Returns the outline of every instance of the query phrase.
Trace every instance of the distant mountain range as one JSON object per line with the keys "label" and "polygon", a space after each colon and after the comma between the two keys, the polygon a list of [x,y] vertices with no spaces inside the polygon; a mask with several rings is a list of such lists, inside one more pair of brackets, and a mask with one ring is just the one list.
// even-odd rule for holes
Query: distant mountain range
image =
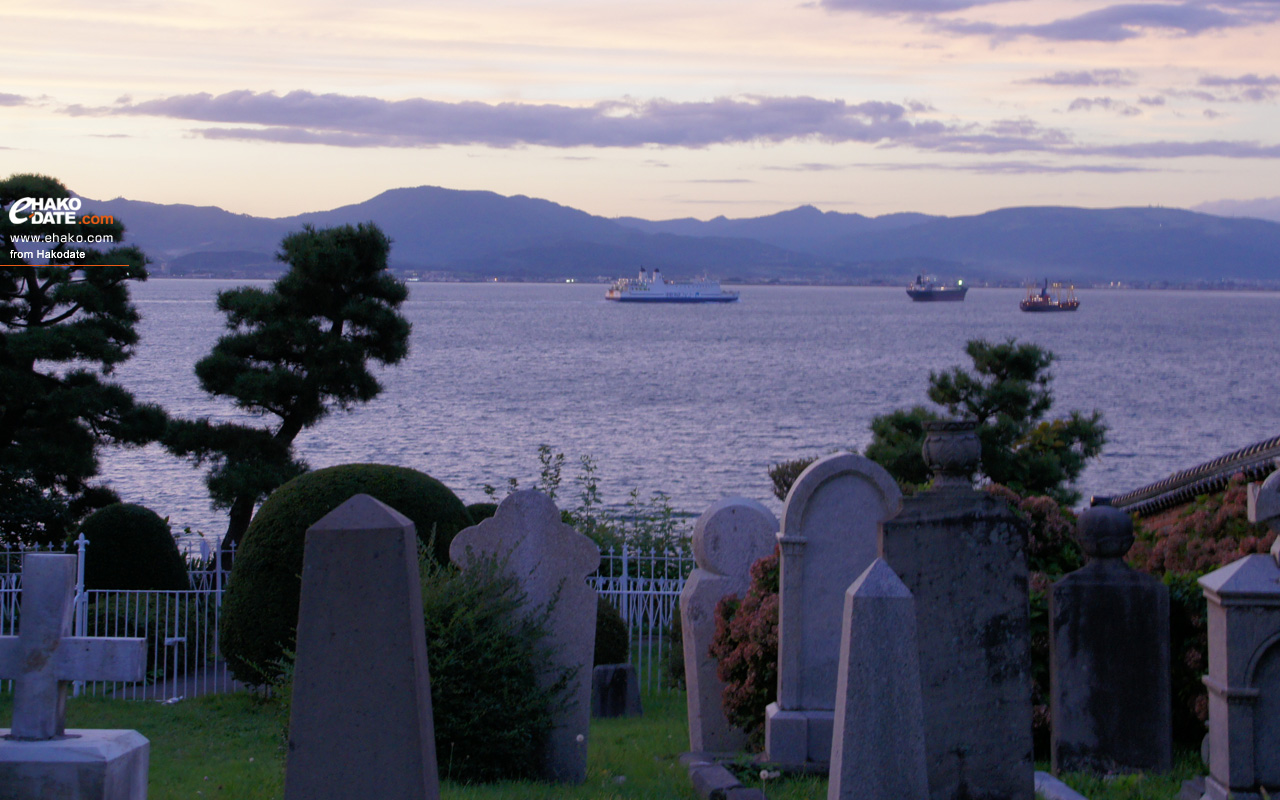
{"label": "distant mountain range", "polygon": [[431,277],[522,280],[602,280],[656,267],[670,277],[684,278],[705,273],[726,281],[808,283],[901,283],[921,272],[973,282],[1020,283],[1045,277],[1083,284],[1114,281],[1144,284],[1240,283],[1280,285],[1280,221],[1225,217],[1167,208],[1084,209],[1065,207],[1009,208],[972,216],[945,217],[906,213],[875,217],[822,211],[808,205],[760,218],[650,221],[632,218],[606,219],[541,199],[421,186],[390,190],[362,203],[285,218],[259,218],[210,207],[157,204],[130,200],[86,201],[86,209],[112,214],[125,223],[129,241],[140,245],[158,265],[160,274],[240,277],[271,274],[283,268],[273,257],[282,237],[308,223],[320,227],[373,220],[393,239],[392,268]]}

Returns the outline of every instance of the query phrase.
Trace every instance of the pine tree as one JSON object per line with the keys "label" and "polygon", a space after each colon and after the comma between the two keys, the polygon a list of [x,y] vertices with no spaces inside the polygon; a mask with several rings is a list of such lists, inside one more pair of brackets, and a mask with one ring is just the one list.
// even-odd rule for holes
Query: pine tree
{"label": "pine tree", "polygon": [[[64,202],[62,208],[81,204],[58,180],[43,175],[19,174],[0,182],[0,243],[4,266],[0,268],[0,530],[8,542],[56,542],[64,538],[71,526],[92,510],[119,500],[111,490],[89,482],[98,473],[98,449],[109,444],[141,445],[159,438],[165,427],[165,414],[158,406],[138,404],[128,391],[104,378],[133,354],[139,313],[130,301],[129,282],[147,280],[146,258],[139,248],[122,246],[124,227],[117,220],[86,225],[78,208],[69,223],[61,214],[56,223],[33,211],[25,198]],[[18,255],[43,251],[75,254],[43,264],[44,258]],[[38,243],[19,242],[18,237],[51,235],[59,238]],[[80,237],[108,237],[115,246],[100,248],[97,241],[76,241]]]}
{"label": "pine tree", "polygon": [[211,394],[232,399],[240,409],[277,418],[269,428],[202,420],[173,422],[166,437],[166,445],[173,453],[211,464],[206,480],[216,507],[229,509],[229,526],[223,541],[224,549],[241,540],[257,504],[279,485],[307,468],[293,456],[292,443],[301,431],[318,423],[333,409],[347,409],[375,398],[383,388],[367,367],[370,360],[390,366],[407,356],[410,325],[398,312],[408,290],[385,269],[391,241],[372,223],[318,230],[308,226],[283,240],[278,258],[291,267],[270,289],[243,287],[218,293],[217,308],[226,315],[228,331],[194,368],[202,388]]}
{"label": "pine tree", "polygon": [[[1045,419],[1053,405],[1050,368],[1056,356],[1034,344],[1020,344],[1013,339],[998,343],[971,339],[965,348],[974,365],[972,373],[960,367],[929,375],[928,397],[951,416],[976,419],[982,448],[982,472],[995,482],[1007,486],[1022,495],[1048,495],[1067,505],[1080,498],[1070,485],[1080,476],[1088,460],[1099,454],[1106,440],[1106,427],[1098,410],[1087,415],[1074,410],[1065,418]],[[929,473],[920,454],[924,436],[923,423],[937,417],[925,407],[918,407],[877,417],[872,422],[873,439],[866,453],[900,479],[917,484]]]}

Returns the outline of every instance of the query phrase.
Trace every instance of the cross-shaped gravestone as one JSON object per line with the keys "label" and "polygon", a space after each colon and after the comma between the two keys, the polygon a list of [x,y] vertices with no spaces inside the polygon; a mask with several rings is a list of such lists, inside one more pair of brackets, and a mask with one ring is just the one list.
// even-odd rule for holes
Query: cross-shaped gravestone
{"label": "cross-shaped gravestone", "polygon": [[145,675],[145,640],[140,638],[71,637],[77,555],[27,554],[23,558],[20,635],[0,637],[0,679],[16,679],[11,739],[34,741],[52,739],[64,734],[66,693],[70,681],[138,681]]}

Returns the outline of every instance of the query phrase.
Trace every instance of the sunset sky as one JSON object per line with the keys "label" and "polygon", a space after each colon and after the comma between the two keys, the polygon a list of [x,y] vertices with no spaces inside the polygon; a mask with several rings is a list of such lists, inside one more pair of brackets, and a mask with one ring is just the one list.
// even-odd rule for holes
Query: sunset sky
{"label": "sunset sky", "polygon": [[801,205],[873,215],[906,210],[960,216],[1015,205],[1174,206],[1280,196],[1280,0],[1094,2],[1090,0],[680,0],[373,0],[359,4],[332,0],[6,3],[4,78],[0,85],[0,174],[41,171],[87,197],[214,205],[245,214],[280,216],[356,203],[392,187],[430,185],[541,197],[608,217],[758,216]]}

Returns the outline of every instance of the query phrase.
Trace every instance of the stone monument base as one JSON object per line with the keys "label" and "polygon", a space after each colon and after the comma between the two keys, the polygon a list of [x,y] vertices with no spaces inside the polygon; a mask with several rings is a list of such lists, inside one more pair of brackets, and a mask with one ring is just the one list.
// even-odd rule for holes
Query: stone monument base
{"label": "stone monument base", "polygon": [[768,762],[796,768],[808,765],[829,763],[834,725],[834,710],[782,710],[775,701],[766,707],[765,738],[765,757]]}
{"label": "stone monument base", "polygon": [[1277,796],[1273,793],[1264,794],[1259,792],[1228,790],[1211,775],[1205,778],[1205,792],[1203,800],[1266,800]]}
{"label": "stone monument base", "polygon": [[[146,800],[150,742],[138,732],[129,730],[84,730],[68,729],[65,737],[40,741],[17,741],[0,738],[0,784],[4,789],[5,800]],[[0,729],[0,736],[7,737],[10,729]]]}

